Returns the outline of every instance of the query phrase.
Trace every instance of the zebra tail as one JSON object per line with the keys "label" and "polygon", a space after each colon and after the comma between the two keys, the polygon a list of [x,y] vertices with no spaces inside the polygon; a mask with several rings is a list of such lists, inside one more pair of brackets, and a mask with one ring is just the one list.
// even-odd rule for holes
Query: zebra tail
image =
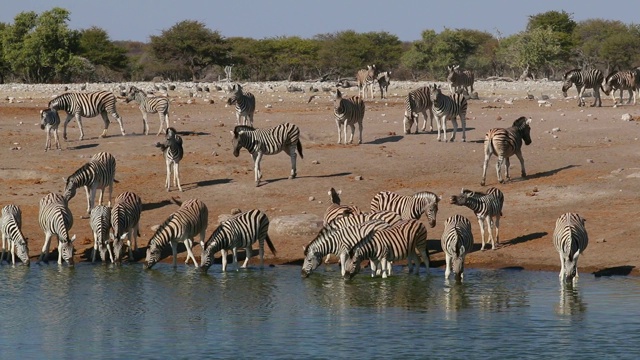
{"label": "zebra tail", "polygon": [[265,240],[270,250],[275,257],[277,254],[277,252],[268,234],[267,235],[265,239]]}
{"label": "zebra tail", "polygon": [[299,139],[297,143],[296,147],[297,145],[297,150],[299,154],[301,159],[303,159],[302,145]]}

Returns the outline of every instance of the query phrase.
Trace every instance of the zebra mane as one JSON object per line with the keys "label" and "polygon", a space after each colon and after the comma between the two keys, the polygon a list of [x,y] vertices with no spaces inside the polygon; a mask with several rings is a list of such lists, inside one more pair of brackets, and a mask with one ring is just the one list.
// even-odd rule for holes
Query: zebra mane
{"label": "zebra mane", "polygon": [[246,125],[236,125],[234,129],[234,136],[238,136],[241,132],[248,131],[254,131],[255,129],[256,128]]}
{"label": "zebra mane", "polygon": [[615,71],[615,70],[613,71],[607,75],[605,79],[605,83],[609,81],[611,77],[612,77],[618,73],[620,71]]}
{"label": "zebra mane", "polygon": [[564,75],[564,79],[566,79],[571,73],[578,72],[582,71],[582,70],[578,68],[573,68],[575,69],[568,70]]}
{"label": "zebra mane", "polygon": [[440,197],[439,196],[432,192],[427,191],[423,191],[421,192],[415,193],[415,194],[411,196],[415,199],[425,199],[429,201],[429,202],[433,202],[438,203],[440,199]]}
{"label": "zebra mane", "polygon": [[331,200],[333,204],[335,204],[340,205],[341,201],[340,196],[339,197],[340,192],[337,191],[332,187],[329,192],[330,197],[331,195]]}
{"label": "zebra mane", "polygon": [[526,123],[527,122],[527,118],[523,116],[521,116],[513,122],[512,126],[519,129],[523,127]]}

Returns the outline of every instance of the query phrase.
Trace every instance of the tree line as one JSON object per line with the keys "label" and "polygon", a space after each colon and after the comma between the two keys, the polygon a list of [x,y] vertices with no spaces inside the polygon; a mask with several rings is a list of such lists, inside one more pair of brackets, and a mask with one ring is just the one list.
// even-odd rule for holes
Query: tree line
{"label": "tree line", "polygon": [[461,68],[474,70],[477,79],[491,76],[560,78],[565,71],[575,68],[599,68],[606,74],[616,70],[627,70],[640,64],[640,26],[612,20],[592,19],[576,22],[568,12],[551,11],[530,16],[524,31],[508,36],[469,29],[424,30],[417,41],[403,42],[395,35],[385,32],[360,33],[350,30],[317,35],[309,39],[293,36],[258,39],[239,37],[225,37],[198,21],[187,20],[179,22],[151,37],[148,43],[132,41],[112,41],[106,31],[97,27],[72,31],[68,25],[71,13],[66,9],[55,7],[42,13],[22,12],[15,16],[13,23],[0,23],[0,82],[46,83],[147,81],[159,78],[176,81],[215,81],[226,77],[224,69],[231,66],[233,81],[312,80],[332,80],[354,77],[356,72],[368,64],[375,64],[379,70],[391,70],[397,80],[445,80],[448,65],[458,64]]}

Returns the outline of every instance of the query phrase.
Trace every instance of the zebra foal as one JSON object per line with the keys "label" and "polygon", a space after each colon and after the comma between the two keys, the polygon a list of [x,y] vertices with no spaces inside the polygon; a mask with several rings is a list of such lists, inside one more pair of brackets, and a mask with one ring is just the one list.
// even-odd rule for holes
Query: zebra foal
{"label": "zebra foal", "polygon": [[593,107],[597,105],[600,108],[602,103],[600,95],[600,89],[603,85],[604,77],[603,73],[597,69],[582,70],[578,69],[573,69],[566,72],[563,76],[562,92],[564,97],[567,97],[567,91],[575,84],[576,89],[578,92],[578,106],[585,106],[585,102],[583,96],[585,90],[589,88],[593,89],[594,97],[594,102],[589,106]]}
{"label": "zebra foal", "polygon": [[[126,237],[128,251],[129,261],[134,261],[134,256],[133,251],[138,249],[137,238],[139,235],[139,224],[142,208],[142,202],[140,197],[136,194],[129,191],[125,191],[116,198],[110,214],[110,221],[113,231],[110,235],[113,245],[113,251],[112,262],[116,263],[120,263],[123,256],[123,250],[124,240]],[[133,249],[132,251],[132,239],[133,237]]]}
{"label": "zebra foal", "polygon": [[444,230],[441,239],[441,246],[445,255],[445,279],[448,279],[452,271],[454,272],[456,281],[462,281],[464,269],[464,261],[467,253],[471,252],[474,243],[473,236],[471,229],[471,224],[469,220],[463,216],[459,215],[455,215],[448,218],[444,224]]}
{"label": "zebra foal", "polygon": [[484,143],[484,160],[481,186],[485,185],[487,167],[491,156],[495,154],[498,158],[496,165],[497,176],[500,183],[504,183],[501,172],[502,165],[505,165],[506,182],[510,180],[509,170],[510,166],[509,157],[516,155],[520,161],[521,167],[521,175],[524,179],[526,176],[524,161],[521,150],[523,141],[527,145],[531,144],[530,127],[531,120],[524,117],[520,117],[514,121],[511,127],[507,128],[495,128],[491,129],[486,133]]}
{"label": "zebra foal", "polygon": [[57,111],[47,108],[40,110],[40,119],[41,117],[40,125],[41,129],[46,131],[46,137],[45,152],[51,148],[51,133],[53,133],[54,138],[56,145],[56,149],[59,151],[60,147],[58,135],[58,127],[60,123],[60,119]]}
{"label": "zebra foal", "polygon": [[411,134],[411,129],[414,123],[416,124],[415,134],[418,134],[419,122],[419,113],[422,113],[423,117],[423,124],[422,131],[426,131],[427,121],[428,119],[430,122],[430,132],[433,131],[433,120],[434,116],[433,109],[433,103],[431,97],[430,87],[426,86],[410,91],[405,98],[405,110],[403,122],[404,130],[405,134]]}
{"label": "zebra foal", "polygon": [[388,191],[383,191],[375,195],[371,202],[370,208],[372,212],[387,210],[395,212],[400,215],[403,219],[420,219],[423,213],[427,216],[431,228],[435,227],[438,208],[438,203],[441,199],[441,197],[429,191],[424,191],[416,193],[410,196],[404,196]]}
{"label": "zebra foal", "polygon": [[65,180],[64,199],[67,202],[75,196],[77,188],[84,186],[86,191],[87,199],[87,214],[88,216],[95,203],[95,197],[97,190],[100,190],[99,201],[100,205],[103,201],[103,196],[105,188],[109,187],[109,206],[111,203],[116,166],[116,159],[109,153],[103,151],[92,156],[91,160],[83,165]]}
{"label": "zebra foal", "polygon": [[388,88],[390,84],[390,81],[391,71],[386,71],[379,73],[377,76],[377,82],[379,86],[381,99],[383,99],[387,98],[388,94]]}
{"label": "zebra foal", "polygon": [[29,256],[28,257],[29,252],[27,244],[27,240],[24,236],[21,230],[22,221],[21,212],[20,207],[10,204],[3,207],[0,219],[0,229],[2,236],[2,254],[0,257],[0,264],[4,263],[4,257],[6,252],[9,251],[11,255],[11,264],[15,266],[15,258],[16,254],[23,264],[28,266],[30,265]]}
{"label": "zebra foal", "polygon": [[631,103],[632,99],[635,106],[636,102],[636,96],[638,92],[638,86],[640,83],[639,72],[635,71],[619,71],[609,74],[606,78],[602,88],[603,92],[608,96],[610,93],[615,107],[617,107],[617,102],[615,98],[615,91],[620,89],[620,104],[622,104],[624,90],[629,91],[629,97],[627,104]]}
{"label": "zebra foal", "polygon": [[254,95],[249,92],[243,92],[241,84],[234,84],[232,88],[232,95],[227,100],[227,105],[235,105],[236,125],[247,125],[253,127],[253,120],[256,104]]}
{"label": "zebra foal", "polygon": [[149,131],[148,118],[149,113],[153,114],[157,112],[160,122],[160,126],[156,137],[165,129],[169,128],[169,99],[164,96],[160,96],[148,97],[145,92],[135,86],[131,86],[126,97],[126,102],[134,101],[139,104],[139,108],[143,117],[143,133],[147,136]]}
{"label": "zebra foal", "polygon": [[162,150],[166,165],[166,179],[165,183],[166,191],[169,192],[171,187],[171,175],[173,171],[173,185],[178,187],[179,191],[183,191],[181,186],[179,174],[179,163],[182,159],[184,154],[182,138],[177,133],[176,129],[172,127],[168,127],[166,130],[166,140],[163,144],[159,142],[154,145]]}
{"label": "zebra foal", "polygon": [[[438,128],[438,135],[437,140],[441,142],[441,128],[442,130],[442,139],[446,142],[451,141],[452,143],[455,139],[458,127],[457,124],[457,117],[460,117],[462,128],[462,141],[466,142],[466,123],[467,101],[466,97],[463,94],[455,93],[449,96],[443,94],[440,87],[433,84],[431,90],[433,105],[433,111],[435,115]],[[447,119],[450,119],[453,125],[453,131],[450,139],[446,140],[446,123]]]}
{"label": "zebra foal", "polygon": [[561,268],[559,276],[562,281],[571,281],[578,277],[577,263],[580,254],[584,252],[588,245],[588,237],[585,225],[586,220],[576,213],[564,213],[557,219],[553,235],[553,243],[560,256]]}
{"label": "zebra foal", "polygon": [[373,83],[377,80],[378,70],[375,65],[367,65],[367,69],[363,69],[359,70],[356,74],[356,78],[358,85],[359,91],[359,95],[362,99],[366,99],[366,91],[367,87],[369,87],[372,100],[374,97],[373,93],[374,91]]}
{"label": "zebra foal", "polygon": [[50,243],[53,235],[57,236],[58,242],[58,264],[62,264],[63,259],[70,267],[74,265],[73,255],[74,251],[73,246],[76,236],[69,237],[69,231],[73,224],[73,216],[67,205],[65,198],[57,194],[49,193],[40,200],[38,221],[41,228],[45,234],[45,239],[41,254],[39,257],[38,264],[42,261],[48,261]]}
{"label": "zebra foal", "polygon": [[[476,216],[481,230],[482,245],[481,250],[485,250],[485,221],[489,234],[489,239],[492,245],[493,251],[499,243],[499,224],[502,213],[502,209],[504,201],[504,194],[498,189],[494,187],[488,189],[487,194],[478,193],[463,189],[460,194],[451,196],[449,203],[460,206],[465,206],[472,210]],[[492,233],[495,226],[495,237]]]}
{"label": "zebra foal", "polygon": [[451,66],[447,66],[448,73],[447,80],[449,84],[449,90],[452,95],[460,90],[464,90],[469,94],[473,93],[474,76],[474,72],[470,70],[460,70],[459,65],[455,65]]}
{"label": "zebra foal", "polygon": [[365,103],[360,97],[356,96],[348,98],[343,98],[342,94],[338,88],[335,93],[332,93],[334,106],[334,115],[338,131],[338,144],[341,144],[341,133],[344,132],[344,144],[347,144],[347,127],[351,128],[351,135],[348,143],[352,144],[355,131],[355,125],[358,124],[359,134],[359,144],[362,144],[363,121],[365,112]]}

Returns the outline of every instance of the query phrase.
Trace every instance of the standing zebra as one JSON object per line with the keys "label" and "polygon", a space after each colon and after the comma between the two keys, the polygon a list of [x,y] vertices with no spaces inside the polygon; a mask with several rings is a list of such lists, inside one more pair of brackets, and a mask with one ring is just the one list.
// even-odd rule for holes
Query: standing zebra
{"label": "standing zebra", "polygon": [[232,137],[233,156],[238,157],[241,149],[244,148],[250,152],[254,163],[255,184],[258,186],[262,176],[260,168],[260,164],[261,160],[264,155],[274,155],[283,152],[291,157],[291,173],[288,179],[292,179],[297,176],[296,165],[296,149],[302,159],[303,158],[302,145],[299,138],[300,134],[300,130],[296,125],[289,123],[285,123],[266,129],[255,129],[251,127],[240,125],[236,126],[232,132],[233,138]]}
{"label": "standing zebra", "polygon": [[113,93],[109,91],[96,91],[98,92],[83,93],[71,92],[65,93],[56,97],[49,102],[48,107],[53,111],[63,110],[67,112],[67,117],[64,123],[63,138],[67,141],[67,125],[74,116],[79,126],[80,136],[79,140],[83,140],[84,136],[81,117],[94,117],[101,114],[104,124],[104,129],[100,137],[106,137],[108,127],[110,122],[108,116],[108,112],[117,120],[120,127],[121,134],[125,136],[125,131],[123,127],[122,120],[116,109],[116,99]]}
{"label": "standing zebra", "polygon": [[3,207],[0,222],[0,230],[2,234],[2,254],[0,258],[0,264],[4,262],[4,256],[6,251],[11,252],[11,264],[15,265],[15,256],[16,254],[23,264],[28,266],[30,265],[29,256],[29,252],[26,240],[21,230],[21,211],[19,207],[12,204],[10,204]]}
{"label": "standing zebra", "polygon": [[373,82],[377,80],[378,72],[375,64],[373,65],[367,65],[367,69],[362,69],[358,71],[356,75],[356,79],[358,84],[359,91],[359,95],[362,99],[366,99],[366,90],[368,86],[370,89],[371,98],[374,98],[373,92],[374,92]]}
{"label": "standing zebra", "polygon": [[[112,262],[116,263],[120,263],[123,255],[123,243],[125,238],[127,238],[127,243],[129,262],[134,260],[133,251],[137,249],[137,238],[139,235],[139,224],[142,208],[142,202],[140,197],[136,194],[129,191],[125,191],[116,198],[114,206],[111,210],[110,221],[113,228],[113,233],[111,233],[111,238],[113,242],[113,253]],[[133,237],[133,250],[131,239]]]}
{"label": "standing zebra", "polygon": [[603,85],[604,77],[603,73],[597,69],[582,70],[578,69],[573,69],[566,72],[563,77],[562,93],[564,97],[567,97],[567,91],[575,84],[578,94],[578,106],[585,106],[583,95],[586,89],[591,88],[593,89],[594,97],[594,101],[591,105],[591,107],[596,106],[601,107],[600,89]]}
{"label": "standing zebra", "polygon": [[[502,209],[504,201],[504,194],[498,189],[493,187],[488,190],[487,194],[477,195],[473,192],[463,189],[460,194],[451,196],[449,203],[460,206],[465,206],[472,210],[476,216],[481,230],[482,243],[481,250],[485,250],[485,221],[489,232],[489,239],[492,245],[493,251],[499,243],[499,223],[502,213]],[[493,235],[493,227],[495,227],[495,238]]]}
{"label": "standing zebra", "polygon": [[156,147],[160,148],[163,152],[166,165],[166,177],[165,186],[168,193],[170,191],[171,183],[171,173],[173,169],[173,185],[178,187],[179,191],[182,191],[179,174],[179,163],[182,159],[184,153],[182,144],[183,142],[181,137],[177,133],[176,129],[172,127],[166,128],[166,140],[164,143],[156,142]]}
{"label": "standing zebra", "polygon": [[452,95],[462,89],[469,94],[473,93],[474,76],[474,72],[470,70],[465,70],[463,71],[459,69],[459,65],[455,65],[453,66],[447,66],[448,72],[447,81],[449,84],[449,89]]}
{"label": "standing zebra", "polygon": [[96,253],[100,252],[100,258],[104,264],[106,261],[106,254],[108,251],[111,260],[113,263],[113,255],[109,243],[109,237],[111,225],[110,216],[111,218],[111,208],[103,205],[97,205],[91,210],[90,219],[90,226],[92,230],[94,238],[94,245],[93,247],[91,261],[95,263]]}
{"label": "standing zebra", "polygon": [[341,205],[341,201],[340,197],[341,191],[336,191],[332,186],[328,193],[331,199],[331,203],[325,212],[323,219],[323,225],[325,226],[329,223],[338,218],[354,215],[360,214],[362,213],[357,206],[347,205]]}
{"label": "standing zebra", "polygon": [[344,144],[347,144],[347,125],[351,130],[351,135],[348,143],[353,143],[353,139],[355,130],[355,124],[358,123],[359,133],[359,144],[363,143],[362,142],[363,120],[365,112],[365,103],[360,97],[356,96],[348,98],[343,98],[339,89],[336,89],[336,93],[332,93],[334,106],[334,114],[338,131],[338,144],[341,144],[341,132],[344,131]]}
{"label": "standing zebra", "polygon": [[245,248],[245,260],[240,268],[246,268],[249,260],[252,256],[252,246],[257,240],[259,247],[260,266],[262,269],[264,262],[264,242],[266,242],[270,250],[275,257],[276,250],[268,234],[269,220],[266,214],[259,210],[256,209],[238,214],[222,222],[214,231],[204,245],[201,260],[201,271],[206,272],[212,264],[216,252],[221,251],[222,271],[226,271],[227,263],[227,253],[230,248],[233,254],[233,263],[236,270],[238,270],[237,248]]}
{"label": "standing zebra", "polygon": [[[232,95],[227,100],[228,105],[235,105],[236,119],[236,125],[244,125],[253,126],[253,118],[256,104],[254,95],[248,91],[243,93],[241,84],[234,84],[232,88]],[[244,121],[239,121],[241,117]]]}
{"label": "standing zebra", "polygon": [[561,268],[559,276],[561,280],[569,282],[578,277],[577,263],[579,255],[583,253],[588,245],[588,237],[585,225],[586,220],[576,213],[564,213],[557,219],[553,237],[554,245],[559,254],[561,263]]}
{"label": "standing zebra", "polygon": [[147,97],[144,91],[133,86],[131,86],[127,94],[126,102],[134,101],[138,103],[143,117],[143,131],[145,135],[148,135],[149,130],[148,121],[148,114],[158,113],[160,122],[160,126],[158,131],[157,136],[166,128],[169,128],[169,101],[167,97],[161,96]]}
{"label": "standing zebra", "polygon": [[521,167],[521,174],[523,178],[527,177],[523,157],[521,151],[523,140],[526,146],[531,144],[530,129],[531,119],[521,117],[514,121],[511,127],[507,128],[494,128],[489,130],[486,134],[484,142],[484,161],[481,185],[485,185],[487,165],[492,154],[496,155],[498,158],[496,165],[497,176],[500,183],[504,183],[501,173],[501,169],[503,162],[505,165],[506,181],[510,180],[509,170],[510,164],[509,157],[515,154],[520,161]]}
{"label": "standing zebra", "polygon": [[[456,93],[449,96],[442,94],[440,87],[433,84],[431,91],[433,98],[433,111],[435,115],[438,128],[438,135],[437,140],[441,142],[441,128],[442,130],[442,137],[445,142],[454,141],[457,131],[457,117],[460,116],[463,132],[461,141],[466,142],[466,123],[467,101],[466,97],[462,94]],[[450,139],[446,140],[446,123],[447,119],[451,119],[453,126],[453,131]]]}
{"label": "standing zebra", "polygon": [[428,191],[422,191],[410,196],[399,195],[393,192],[387,191],[383,191],[375,195],[371,202],[371,211],[374,212],[384,210],[389,210],[401,215],[402,219],[420,219],[423,213],[426,213],[430,227],[435,227],[438,208],[438,203],[442,197]]}
{"label": "standing zebra", "polygon": [[193,238],[198,235],[200,236],[200,244],[204,243],[205,235],[208,224],[208,209],[204,203],[197,199],[190,199],[181,204],[180,208],[166,219],[158,228],[148,243],[148,247],[145,260],[144,269],[149,269],[162,259],[162,251],[169,245],[171,246],[173,258],[173,268],[177,267],[177,250],[178,242],[184,242],[187,252],[186,265],[191,258],[197,268],[198,264],[192,252]]}
{"label": "standing zebra", "polygon": [[100,189],[99,204],[102,204],[105,187],[109,187],[109,206],[111,203],[113,186],[116,168],[116,159],[109,153],[105,152],[101,152],[94,155],[89,162],[86,163],[65,180],[64,198],[66,203],[76,195],[76,189],[81,186],[85,187],[87,198],[87,214],[88,216],[95,203],[95,196],[98,189]]}
{"label": "standing zebra", "polygon": [[631,103],[632,98],[634,106],[636,103],[636,90],[640,81],[637,77],[636,71],[619,71],[611,73],[606,78],[602,90],[608,96],[610,93],[615,107],[617,106],[617,102],[615,99],[615,91],[620,89],[620,104],[622,104],[624,90],[629,91],[629,97],[627,104]]}
{"label": "standing zebra", "polygon": [[426,131],[427,121],[429,118],[430,122],[430,132],[433,131],[433,120],[434,116],[433,111],[433,103],[431,97],[430,87],[426,86],[410,91],[405,98],[405,110],[403,123],[404,127],[404,134],[410,134],[413,123],[415,122],[416,126],[415,133],[418,134],[419,120],[419,113],[423,113],[423,124],[422,131]]}
{"label": "standing zebra", "polygon": [[40,200],[39,213],[39,223],[41,228],[45,234],[44,244],[38,262],[44,261],[48,261],[50,243],[53,235],[56,235],[58,242],[58,264],[62,264],[62,259],[70,266],[74,266],[73,254],[74,250],[73,245],[76,236],[69,238],[69,231],[73,224],[73,216],[67,205],[64,198],[57,194],[49,193]]}
{"label": "standing zebra", "polygon": [[380,90],[381,95],[381,99],[387,98],[388,94],[388,87],[390,84],[390,80],[391,72],[389,71],[378,73],[377,80]]}
{"label": "standing zebra", "polygon": [[47,138],[46,136],[45,152],[49,150],[51,146],[51,134],[53,131],[54,138],[56,145],[56,149],[60,149],[58,134],[58,127],[60,123],[60,119],[57,111],[47,108],[40,111],[40,119],[41,117],[40,125],[41,129],[46,131]]}
{"label": "standing zebra", "polygon": [[445,279],[449,278],[451,271],[455,273],[455,279],[458,281],[462,280],[464,269],[464,262],[466,254],[472,251],[474,241],[470,222],[466,217],[459,215],[455,215],[448,218],[444,224],[444,230],[441,239],[441,246],[445,255]]}

